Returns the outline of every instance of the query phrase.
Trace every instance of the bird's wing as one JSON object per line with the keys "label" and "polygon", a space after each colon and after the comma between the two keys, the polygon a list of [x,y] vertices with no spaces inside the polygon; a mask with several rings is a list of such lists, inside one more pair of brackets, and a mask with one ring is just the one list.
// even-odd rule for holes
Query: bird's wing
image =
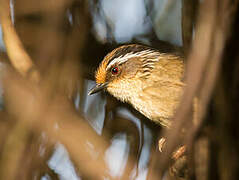
{"label": "bird's wing", "polygon": [[161,64],[157,64],[148,78],[142,90],[144,95],[140,97],[142,100],[151,102],[151,108],[155,119],[160,118],[171,118],[173,115],[176,108],[179,103],[180,99],[182,95],[183,87],[185,86],[183,82],[182,83],[183,73],[183,62],[179,60],[175,59],[176,60],[166,60],[168,59],[160,61]]}

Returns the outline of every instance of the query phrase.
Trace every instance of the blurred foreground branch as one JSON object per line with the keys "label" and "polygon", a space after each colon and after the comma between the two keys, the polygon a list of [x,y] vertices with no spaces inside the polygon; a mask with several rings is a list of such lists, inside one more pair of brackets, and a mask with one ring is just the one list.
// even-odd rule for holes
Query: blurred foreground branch
{"label": "blurred foreground branch", "polygon": [[31,78],[34,78],[37,82],[39,79],[39,73],[34,69],[34,65],[33,62],[30,57],[26,52],[23,47],[22,43],[17,35],[11,20],[10,7],[9,1],[5,0],[1,0],[0,3],[0,19],[2,27],[3,35],[6,48],[9,57],[12,64],[16,69],[20,73],[25,76],[29,73],[31,73]]}
{"label": "blurred foreground branch", "polygon": [[[68,150],[71,156],[82,170],[85,173],[91,176],[98,177],[102,176],[105,170],[104,163],[99,156],[97,161],[93,160],[93,163],[88,151],[91,151],[84,142],[88,139],[94,144],[95,148],[100,147],[102,148],[106,146],[106,142],[95,133],[91,127],[81,120],[81,118],[73,110],[67,99],[58,97],[52,102],[52,98],[49,96],[51,93],[47,83],[39,84],[33,84],[25,79],[20,78],[13,70],[6,70],[5,74],[4,83],[6,110],[11,115],[17,120],[17,122],[6,141],[2,155],[6,160],[1,161],[1,167],[5,166],[4,171],[1,176],[4,179],[14,179],[16,178],[22,155],[26,146],[28,136],[33,132],[37,133],[39,136],[42,132],[46,132],[52,142],[62,142]],[[39,83],[40,76],[28,54],[24,49],[11,21],[9,1],[1,0],[0,3],[1,4],[0,15],[7,52],[11,62],[15,69],[25,77],[30,72],[30,78]],[[14,157],[10,158],[12,155],[12,150],[16,150]],[[56,129],[56,125],[60,127]]]}
{"label": "blurred foreground branch", "polygon": [[[217,76],[219,72],[224,46],[225,48],[225,42],[229,36],[230,28],[232,24],[235,11],[237,10],[231,7],[237,7],[237,3],[234,3],[229,0],[220,1],[216,0],[208,0],[201,3],[199,10],[198,22],[196,26],[195,39],[192,46],[192,50],[189,55],[187,63],[186,82],[187,86],[184,93],[183,100],[175,115],[173,131],[165,132],[165,136],[168,142],[165,149],[167,150],[166,154],[161,155],[158,159],[158,164],[157,168],[161,177],[169,165],[170,155],[174,150],[179,143],[178,138],[183,128],[189,128],[191,129],[186,133],[184,142],[188,145],[188,149],[192,147],[192,143],[197,134],[198,131],[202,124],[208,105]],[[199,97],[200,106],[198,114],[198,124],[191,128],[191,117],[192,103],[195,96]],[[218,14],[221,14],[219,18]]]}

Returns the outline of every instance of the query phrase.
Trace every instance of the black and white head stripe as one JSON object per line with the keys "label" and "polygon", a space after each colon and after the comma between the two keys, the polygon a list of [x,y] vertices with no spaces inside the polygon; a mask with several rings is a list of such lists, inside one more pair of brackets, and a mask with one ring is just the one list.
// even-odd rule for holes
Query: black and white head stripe
{"label": "black and white head stripe", "polygon": [[117,63],[118,65],[123,63],[127,61],[129,59],[135,57],[142,57],[140,58],[148,57],[149,55],[153,57],[158,56],[159,56],[160,52],[152,48],[144,46],[138,45],[129,45],[118,49],[113,56],[112,56],[107,65],[106,70],[110,69],[112,66],[113,65]]}

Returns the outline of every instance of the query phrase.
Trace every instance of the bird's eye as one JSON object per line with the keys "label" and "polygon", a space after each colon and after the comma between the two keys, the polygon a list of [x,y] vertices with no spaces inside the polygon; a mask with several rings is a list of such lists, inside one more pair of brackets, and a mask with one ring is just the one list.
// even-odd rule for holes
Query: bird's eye
{"label": "bird's eye", "polygon": [[118,67],[114,66],[116,67],[114,67],[111,69],[111,73],[114,75],[118,74],[119,70]]}

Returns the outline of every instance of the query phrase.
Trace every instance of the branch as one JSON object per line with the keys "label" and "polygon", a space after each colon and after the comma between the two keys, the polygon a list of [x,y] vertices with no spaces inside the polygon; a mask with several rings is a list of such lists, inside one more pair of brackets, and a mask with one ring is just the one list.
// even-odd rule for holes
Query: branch
{"label": "branch", "polygon": [[18,36],[12,23],[11,18],[9,1],[7,0],[0,0],[0,19],[2,27],[3,34],[3,38],[5,43],[5,45],[10,61],[13,66],[18,72],[24,76],[27,76],[29,72],[31,74],[30,78],[35,80],[33,81],[38,81],[40,76],[36,69],[34,68],[35,66],[30,57],[24,49],[23,45]]}

